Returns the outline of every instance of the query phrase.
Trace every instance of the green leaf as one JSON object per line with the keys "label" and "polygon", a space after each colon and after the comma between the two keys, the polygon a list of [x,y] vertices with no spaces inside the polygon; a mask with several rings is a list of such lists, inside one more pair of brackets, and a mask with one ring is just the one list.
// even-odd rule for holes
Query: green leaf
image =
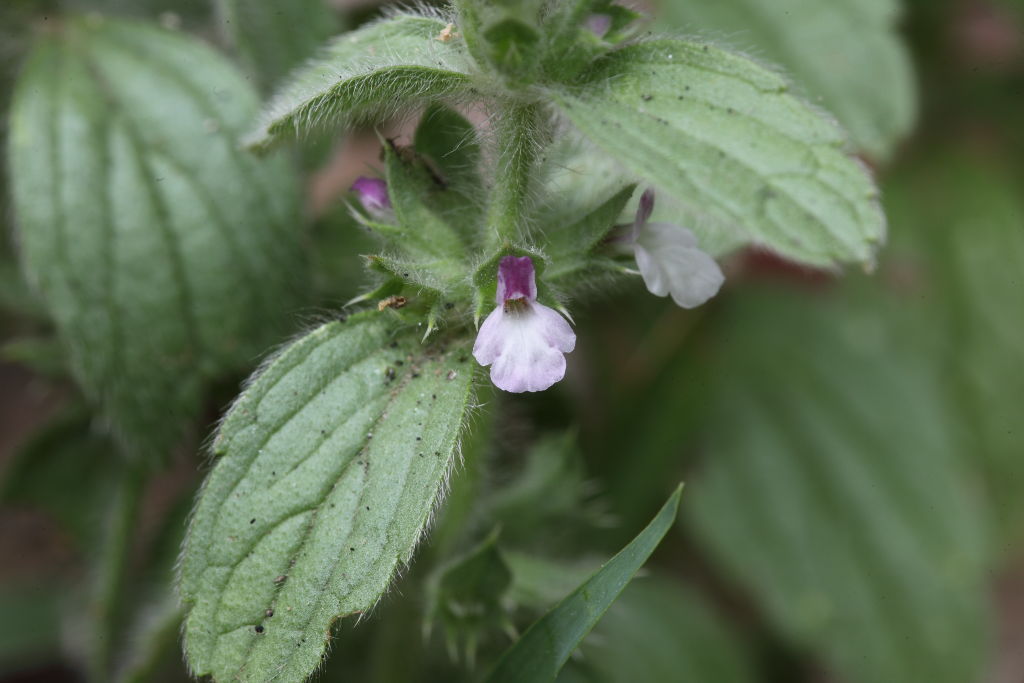
{"label": "green leaf", "polygon": [[255,133],[248,140],[252,146],[264,148],[284,137],[305,133],[318,126],[337,123],[351,125],[362,122],[374,122],[400,109],[408,109],[423,103],[466,95],[470,87],[470,60],[461,39],[439,40],[446,23],[441,18],[411,14],[399,14],[339,37],[326,48],[320,58],[297,72],[268,106]]}
{"label": "green leaf", "polygon": [[1019,341],[1024,337],[1024,280],[1024,202],[1020,200],[1019,177],[984,156],[959,151],[930,155],[900,171],[885,188],[895,226],[901,228],[890,260],[897,276],[902,270],[916,276],[913,303],[925,309],[928,325],[908,331],[925,337],[928,344],[940,343],[941,369],[950,379],[946,386],[956,404],[958,421],[963,423],[967,439],[963,449],[966,462],[983,472],[993,520],[1012,552],[1024,539],[1024,460],[1021,456],[1019,397],[1024,396],[1024,375],[1006,369],[1024,367],[1024,352]]}
{"label": "green leaf", "polygon": [[910,132],[916,116],[916,96],[913,71],[908,52],[896,30],[901,11],[899,0],[841,0],[825,3],[808,0],[730,0],[726,2],[685,2],[662,0],[661,13],[666,23],[678,29],[723,39],[727,43],[778,63],[789,71],[811,102],[819,103],[833,113],[848,131],[856,146],[874,158],[884,160],[890,156],[896,143]]}
{"label": "green leaf", "polygon": [[481,174],[482,152],[475,127],[459,113],[447,107],[435,104],[427,108],[422,117],[415,133],[414,148],[428,164],[444,186],[446,191],[429,193],[424,200],[431,202],[433,210],[444,220],[458,230],[464,241],[471,243],[477,239],[484,216],[482,198],[485,194],[485,188]]}
{"label": "green leaf", "polygon": [[682,488],[681,484],[653,520],[637,537],[590,578],[529,628],[524,634],[502,657],[487,679],[488,683],[553,681],[564,664],[580,642],[595,625],[655,549],[676,518]]}
{"label": "green leaf", "polygon": [[112,494],[112,482],[116,477],[118,466],[115,444],[92,427],[92,419],[83,405],[66,410],[32,436],[14,455],[4,473],[0,486],[0,503],[28,505],[46,511],[70,536],[80,551],[96,545],[101,520],[99,512]]}
{"label": "green leaf", "polygon": [[558,679],[561,683],[570,667],[579,670],[585,680],[602,683],[633,683],[637,681],[677,682],[750,683],[755,680],[749,653],[744,650],[742,642],[711,609],[697,591],[660,576],[641,578],[630,583],[582,645],[579,663],[573,661]]}
{"label": "green leaf", "polygon": [[787,92],[785,80],[745,58],[706,45],[676,40],[657,40],[623,47],[598,60],[574,86],[555,87],[550,93],[561,112],[600,149],[722,231],[742,231],[748,238],[787,257],[814,265],[829,265],[839,261],[871,262],[885,231],[885,219],[877,200],[877,190],[865,169],[844,152],[844,135],[828,120]]}
{"label": "green leaf", "polygon": [[53,661],[54,654],[60,647],[62,594],[54,588],[52,578],[47,581],[24,581],[7,579],[0,586],[0,609],[5,617],[0,622],[0,675],[16,674],[31,666]]}
{"label": "green leaf", "polygon": [[440,568],[429,580],[426,589],[428,606],[426,615],[428,627],[439,623],[444,631],[451,659],[457,660],[459,642],[464,643],[465,658],[470,665],[474,662],[479,639],[494,631],[511,628],[511,623],[503,600],[512,583],[512,574],[497,545],[498,534],[496,530],[466,554]]}
{"label": "green leaf", "polygon": [[609,234],[616,225],[627,204],[635,191],[635,185],[628,185],[603,203],[568,226],[554,225],[548,230],[550,258],[553,265],[547,271],[547,278],[552,281],[586,270],[593,265],[592,252]]}
{"label": "green leaf", "polygon": [[231,46],[258,77],[264,87],[273,85],[290,71],[314,55],[318,47],[327,39],[339,31],[339,23],[334,12],[329,9],[325,0],[264,0],[260,2],[241,0],[216,0],[221,32]]}
{"label": "green leaf", "polygon": [[325,650],[331,624],[343,616],[367,611],[378,601],[421,537],[455,455],[458,436],[470,402],[473,367],[462,344],[453,341],[442,347],[420,347],[416,330],[400,329],[393,314],[372,312],[325,324],[290,346],[258,375],[228,414],[213,445],[217,461],[201,493],[185,546],[180,586],[186,608],[185,647],[192,672],[222,681],[235,679],[301,681],[317,668]]}
{"label": "green leaf", "polygon": [[396,150],[390,144],[385,146],[385,159],[387,170],[388,194],[394,210],[400,232],[392,239],[392,246],[416,260],[424,260],[434,263],[432,269],[440,279],[457,281],[465,279],[467,274],[462,261],[465,255],[465,246],[459,233],[440,215],[432,207],[431,196],[444,192],[444,188],[436,182],[422,162],[416,159],[403,159],[403,150]]}
{"label": "green leaf", "polygon": [[[809,297],[767,292],[735,302],[730,322],[721,332],[721,357],[708,371],[718,389],[702,398],[715,407],[707,423],[707,454],[685,519],[723,572],[749,593],[784,637],[822,658],[841,679],[868,683],[910,680],[959,683],[980,678],[986,654],[988,530],[959,457],[955,414],[943,397],[943,377],[918,349],[902,349],[898,326],[879,315],[885,304],[876,297],[860,302],[853,296],[817,302]],[[904,305],[894,315],[906,316]]]}
{"label": "green leaf", "polygon": [[574,551],[573,541],[583,530],[599,526],[604,519],[599,501],[593,501],[593,486],[587,479],[574,431],[544,436],[528,451],[516,477],[499,488],[488,492],[483,501],[483,512],[502,530],[502,544],[514,544],[520,547],[546,543],[551,546],[562,548],[564,554]]}
{"label": "green leaf", "polygon": [[24,269],[43,295],[69,353],[73,372],[88,395],[98,403],[131,453],[164,450],[178,435],[181,423],[196,411],[205,379],[244,367],[276,337],[294,298],[296,275],[302,268],[293,174],[281,159],[261,163],[238,152],[238,134],[257,108],[256,95],[231,65],[198,42],[147,25],[94,18],[67,21],[62,30],[43,37],[27,61],[11,112],[9,159]]}

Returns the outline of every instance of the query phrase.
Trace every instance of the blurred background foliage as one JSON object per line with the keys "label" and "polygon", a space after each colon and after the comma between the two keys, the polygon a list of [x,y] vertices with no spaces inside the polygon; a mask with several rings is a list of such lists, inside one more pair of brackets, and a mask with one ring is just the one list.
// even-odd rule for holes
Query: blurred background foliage
{"label": "blurred background foliage", "polygon": [[[828,273],[796,268],[764,253],[743,252],[726,259],[728,287],[713,303],[690,313],[642,293],[641,283],[575,307],[580,342],[562,388],[537,397],[486,396],[437,526],[398,588],[361,623],[342,622],[320,681],[472,680],[521,630],[636,534],[681,478],[687,481],[679,524],[655,556],[648,575],[629,586],[563,672],[564,681],[792,681],[1018,683],[1024,678],[1024,133],[1024,2],[1009,0],[723,0],[711,3],[664,0],[646,6],[654,30],[703,35],[781,68],[808,99],[836,115],[880,178],[891,234],[874,273]],[[245,373],[210,386],[197,426],[158,472],[128,468],[69,380],[52,326],[19,276],[4,190],[0,255],[0,558],[0,681],[184,681],[178,645],[179,616],[170,584],[185,519],[205,466],[200,444]],[[210,0],[6,0],[0,7],[0,105],[5,111],[19,63],[33,36],[66,11],[130,15],[200,36],[234,59],[263,94],[329,35],[369,20],[380,10],[374,3]],[[305,170],[307,223],[296,227],[309,247],[315,302],[293,314],[292,331],[355,296],[368,239],[353,225],[339,197],[354,177],[379,164],[376,138],[369,133],[303,141],[295,163]]]}

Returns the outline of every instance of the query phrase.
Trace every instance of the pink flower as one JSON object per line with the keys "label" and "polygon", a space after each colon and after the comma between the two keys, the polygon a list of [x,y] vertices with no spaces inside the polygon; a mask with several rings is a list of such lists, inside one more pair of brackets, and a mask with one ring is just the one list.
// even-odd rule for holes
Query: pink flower
{"label": "pink flower", "polygon": [[641,275],[649,291],[658,296],[670,295],[676,304],[684,308],[693,308],[704,303],[718,292],[724,281],[724,275],[712,257],[699,249],[696,237],[691,231],[681,226],[667,223],[648,223],[654,204],[654,192],[647,189],[640,199],[631,237],[634,254]]}
{"label": "pink flower", "polygon": [[494,384],[501,389],[515,393],[545,390],[563,378],[566,366],[564,354],[572,351],[575,344],[575,334],[565,319],[554,310],[537,302],[537,296],[534,265],[529,257],[517,257],[509,255],[502,258],[498,266],[496,307],[488,316],[480,328],[473,350],[474,357],[483,366],[491,365],[490,375]]}
{"label": "pink flower", "polygon": [[351,189],[356,192],[363,207],[372,217],[379,218],[390,212],[391,207],[386,180],[361,176],[353,184]]}

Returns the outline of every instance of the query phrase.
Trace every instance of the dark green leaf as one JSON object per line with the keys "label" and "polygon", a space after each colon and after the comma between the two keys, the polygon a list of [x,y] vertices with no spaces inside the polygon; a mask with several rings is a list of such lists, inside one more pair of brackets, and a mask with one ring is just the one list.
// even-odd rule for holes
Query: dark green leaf
{"label": "dark green leaf", "polygon": [[675,40],[657,40],[627,46],[596,62],[577,86],[558,88],[551,93],[561,112],[601,149],[723,232],[739,232],[787,257],[818,266],[843,261],[871,262],[885,231],[885,219],[877,200],[877,190],[865,169],[845,153],[843,134],[833,123],[788,93],[784,79],[744,58],[707,45]]}
{"label": "dark green leaf", "polygon": [[503,601],[512,583],[512,575],[497,545],[498,533],[493,531],[487,538],[463,556],[441,568],[431,579],[427,587],[427,613],[428,625],[438,624],[443,628],[450,653],[456,658],[459,644],[464,643],[466,662],[473,662],[479,640],[492,632],[512,627]]}
{"label": "dark green leaf", "polygon": [[301,681],[317,668],[325,650],[330,625],[344,615],[365,612],[375,604],[420,539],[454,458],[458,436],[471,398],[473,368],[462,345],[451,341],[445,348],[419,346],[417,331],[399,329],[393,314],[362,313],[344,322],[329,322],[291,345],[259,374],[228,414],[213,446],[217,461],[204,487],[193,518],[182,561],[181,592],[188,611],[185,632],[186,653],[193,672],[226,682],[244,674],[248,678]]}
{"label": "dark green leaf", "polygon": [[580,642],[590,631],[658,545],[676,518],[682,486],[680,486],[649,525],[629,544],[589,579],[528,629],[524,634],[503,656],[487,679],[488,683],[508,682],[515,683],[554,681],[564,664]]}
{"label": "dark green leaf", "polygon": [[480,173],[482,158],[477,132],[473,125],[457,112],[441,105],[432,105],[425,111],[415,134],[414,147],[435,172],[446,191],[430,193],[425,200],[433,202],[435,211],[447,222],[458,230],[467,242],[477,239],[483,219],[485,187]]}
{"label": "dark green leaf", "polygon": [[115,445],[111,440],[96,432],[91,424],[92,419],[83,407],[76,407],[60,415],[31,438],[17,452],[5,471],[0,490],[0,503],[28,505],[40,509],[51,515],[82,551],[94,546],[98,539],[97,530],[101,525],[101,511],[106,500],[110,498],[119,463]]}
{"label": "dark green leaf", "polygon": [[131,453],[162,450],[177,437],[182,421],[195,412],[205,379],[246,366],[281,330],[301,266],[294,178],[282,159],[260,163],[237,151],[238,135],[257,107],[255,93],[227,62],[196,41],[146,25],[94,18],[70,21],[38,43],[23,72],[11,114],[10,153],[16,213],[25,269],[43,295],[69,353],[73,372],[89,396],[97,401]]}

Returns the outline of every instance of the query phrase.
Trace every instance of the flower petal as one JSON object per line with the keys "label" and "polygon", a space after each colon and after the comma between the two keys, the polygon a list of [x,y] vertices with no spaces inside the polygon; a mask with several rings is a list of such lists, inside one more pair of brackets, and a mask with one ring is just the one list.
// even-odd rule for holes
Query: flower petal
{"label": "flower petal", "polygon": [[717,293],[724,281],[724,275],[715,260],[699,249],[676,246],[651,252],[638,244],[635,253],[639,269],[649,291],[658,296],[669,294],[677,305],[684,308],[694,308],[704,303]]}
{"label": "flower petal", "polygon": [[504,344],[504,331],[502,325],[504,313],[501,306],[497,306],[485,319],[478,332],[474,345],[473,354],[478,363],[484,366],[491,364],[501,354]]}
{"label": "flower petal", "polygon": [[507,312],[500,306],[491,313],[480,328],[473,351],[475,359],[482,365],[491,365],[491,379],[498,388],[511,392],[532,392],[545,390],[564,377],[566,365],[564,354],[572,350],[575,344],[575,335],[565,319],[552,309],[539,304],[528,304],[524,309]]}
{"label": "flower petal", "polygon": [[536,293],[535,270],[530,257],[519,257],[508,255],[503,257],[499,263],[497,281],[496,300],[499,305],[503,305],[507,301],[517,299],[525,299],[530,302],[536,301]]}
{"label": "flower petal", "polygon": [[391,205],[386,182],[382,179],[360,176],[353,184],[351,188],[357,195],[365,210],[372,215],[378,215],[390,209]]}

